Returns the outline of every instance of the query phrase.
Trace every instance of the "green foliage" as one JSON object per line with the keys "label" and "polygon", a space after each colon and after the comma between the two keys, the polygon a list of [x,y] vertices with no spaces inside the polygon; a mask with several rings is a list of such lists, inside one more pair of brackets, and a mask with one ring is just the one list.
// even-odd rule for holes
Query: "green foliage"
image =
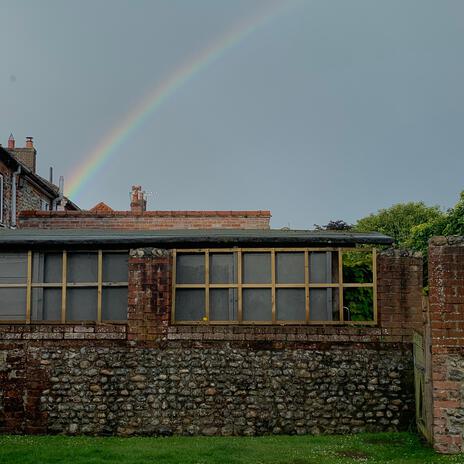
{"label": "green foliage", "polygon": [[464,235],[464,192],[461,192],[460,198],[457,204],[439,217],[432,219],[425,223],[414,226],[411,230],[411,233],[409,238],[405,244],[409,248],[420,251],[426,256],[428,248],[428,242],[431,237],[442,235],[446,236],[453,235]]}
{"label": "green foliage", "polygon": [[349,308],[351,321],[373,321],[373,296],[371,288],[346,288],[344,292],[344,306]]}
{"label": "green foliage", "polygon": [[386,209],[382,209],[377,212],[359,220],[355,225],[355,230],[361,232],[366,232],[375,231],[383,233],[394,238],[395,244],[400,247],[406,247],[410,239],[413,227],[440,220],[444,215],[438,206],[429,207],[422,202],[408,202],[410,203],[398,204]]}
{"label": "green foliage", "polygon": [[[372,254],[368,252],[351,251],[343,253],[343,283],[368,283],[372,282]],[[365,321],[373,319],[373,298],[372,289],[368,288],[346,288],[344,291],[344,299],[343,303],[345,307],[349,308],[351,320],[358,321]]]}
{"label": "green foliage", "polygon": [[322,226],[317,224],[314,224],[315,230],[320,230],[339,231],[353,230],[353,225],[347,223],[346,221],[342,220],[332,220],[327,224]]}
{"label": "green foliage", "polygon": [[351,251],[343,253],[343,283],[368,283],[372,282],[372,253],[363,251]]}

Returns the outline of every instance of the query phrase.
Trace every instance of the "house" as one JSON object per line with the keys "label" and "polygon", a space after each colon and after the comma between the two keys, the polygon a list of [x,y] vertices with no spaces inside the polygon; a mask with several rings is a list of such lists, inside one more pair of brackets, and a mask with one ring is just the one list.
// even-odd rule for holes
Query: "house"
{"label": "house", "polygon": [[7,148],[0,147],[0,227],[17,228],[17,219],[22,210],[40,210],[45,211],[58,209],[75,210],[79,209],[75,204],[64,197],[58,186],[38,175],[36,171],[36,160],[37,152],[34,146],[32,137],[26,138],[26,147],[16,148],[14,137],[10,135]]}

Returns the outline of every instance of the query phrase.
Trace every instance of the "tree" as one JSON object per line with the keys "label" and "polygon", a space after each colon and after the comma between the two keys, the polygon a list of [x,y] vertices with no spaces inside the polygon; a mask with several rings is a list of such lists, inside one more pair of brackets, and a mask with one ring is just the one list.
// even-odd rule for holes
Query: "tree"
{"label": "tree", "polygon": [[353,225],[349,224],[343,220],[330,220],[329,223],[323,226],[317,225],[319,224],[314,224],[314,226],[316,230],[351,230],[353,229]]}
{"label": "tree", "polygon": [[394,205],[389,208],[379,210],[377,213],[368,216],[357,221],[354,227],[354,231],[365,232],[376,231],[391,236],[394,240],[396,245],[400,247],[407,247],[411,242],[411,237],[413,228],[426,224],[438,222],[443,218],[444,214],[438,206],[428,206],[421,202],[411,202],[407,203]]}
{"label": "tree", "polygon": [[439,235],[449,236],[450,235],[464,235],[464,191],[461,192],[459,201],[454,207],[449,209],[446,213],[442,214],[438,217],[432,219],[425,223],[416,225],[412,228],[410,236],[406,244],[409,248],[420,251],[426,256],[428,248],[428,242],[431,237]]}

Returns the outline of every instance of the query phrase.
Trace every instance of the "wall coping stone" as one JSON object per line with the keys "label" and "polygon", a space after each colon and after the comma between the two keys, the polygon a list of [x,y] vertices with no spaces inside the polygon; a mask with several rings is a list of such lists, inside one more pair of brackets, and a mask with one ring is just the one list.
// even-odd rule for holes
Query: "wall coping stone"
{"label": "wall coping stone", "polygon": [[451,236],[440,236],[432,237],[429,241],[429,245],[432,246],[445,246],[449,245],[454,246],[464,246],[464,236],[460,236],[455,235]]}
{"label": "wall coping stone", "polygon": [[385,256],[396,257],[408,257],[421,258],[423,257],[422,252],[405,249],[393,248],[389,248],[387,249],[378,251],[379,255]]}

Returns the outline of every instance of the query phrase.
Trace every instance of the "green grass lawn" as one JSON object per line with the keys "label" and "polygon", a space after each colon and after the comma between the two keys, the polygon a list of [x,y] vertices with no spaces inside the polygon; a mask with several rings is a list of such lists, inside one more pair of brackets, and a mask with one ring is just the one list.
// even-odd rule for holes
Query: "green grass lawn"
{"label": "green grass lawn", "polygon": [[55,463],[80,464],[120,463],[129,464],[158,464],[181,463],[186,464],[215,463],[219,464],[230,463],[256,464],[261,463],[284,464],[405,463],[464,463],[464,455],[456,456],[443,456],[435,454],[430,448],[422,444],[417,436],[407,433],[384,433],[380,434],[363,434],[351,436],[271,436],[254,438],[240,437],[180,437],[158,438],[143,437],[129,438],[106,437],[22,436],[0,436],[0,464],[51,464]]}

